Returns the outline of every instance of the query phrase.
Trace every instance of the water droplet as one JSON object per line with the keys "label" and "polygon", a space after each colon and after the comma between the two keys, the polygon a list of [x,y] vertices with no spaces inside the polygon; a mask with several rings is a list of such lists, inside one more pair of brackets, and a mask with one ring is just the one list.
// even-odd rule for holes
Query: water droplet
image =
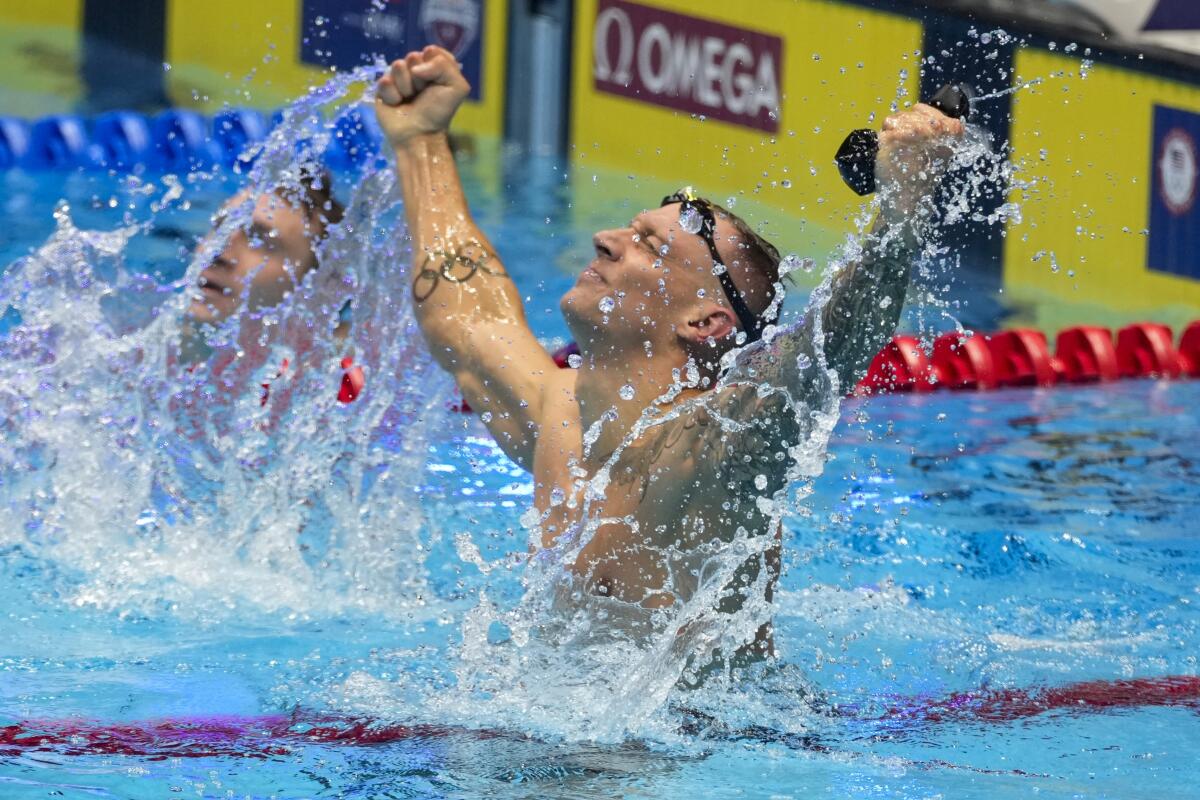
{"label": "water droplet", "polygon": [[615,300],[610,296],[606,296],[600,299],[598,306],[601,312],[605,314],[611,313],[615,306]]}
{"label": "water droplet", "polygon": [[491,421],[494,415],[490,412],[486,411],[481,413],[480,418],[485,424]]}
{"label": "water droplet", "polygon": [[567,362],[570,368],[577,369],[582,365],[583,361],[582,357],[576,353],[571,353],[567,358]]}
{"label": "water droplet", "polygon": [[635,395],[635,388],[630,384],[625,384],[619,389],[619,394],[622,399],[628,401],[633,399]]}
{"label": "water droplet", "polygon": [[893,301],[891,296],[884,296],[879,302],[878,306],[882,309],[886,309],[891,306]]}
{"label": "water droplet", "polygon": [[757,474],[754,480],[754,483],[757,490],[761,491],[766,489],[768,481],[766,475],[762,474]]}
{"label": "water droplet", "polygon": [[550,506],[557,506],[562,504],[566,498],[565,493],[561,488],[555,487],[550,494]]}
{"label": "water droplet", "polygon": [[680,214],[680,225],[687,233],[696,234],[700,232],[703,222],[701,215],[696,209],[689,206],[683,209]]}
{"label": "water droplet", "polygon": [[806,273],[811,273],[815,267],[815,263],[813,259],[809,258],[803,258],[793,253],[784,257],[781,261],[779,267],[780,278],[793,271],[798,270],[802,271]]}
{"label": "water droplet", "polygon": [[780,183],[781,187],[786,189],[790,189],[793,185],[791,179],[783,179]]}
{"label": "water droplet", "polygon": [[801,370],[805,370],[812,366],[812,360],[807,353],[800,353],[797,357],[797,367]]}
{"label": "water droplet", "polygon": [[696,295],[699,298],[704,298],[706,295],[706,291],[703,287],[697,290]]}

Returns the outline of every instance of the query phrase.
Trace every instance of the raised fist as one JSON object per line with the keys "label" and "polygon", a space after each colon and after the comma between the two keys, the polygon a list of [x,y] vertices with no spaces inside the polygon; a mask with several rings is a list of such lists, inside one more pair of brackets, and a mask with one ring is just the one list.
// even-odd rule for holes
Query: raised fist
{"label": "raised fist", "polygon": [[961,136],[964,130],[963,121],[948,116],[931,106],[919,103],[907,110],[890,116],[885,120],[879,139],[879,149],[875,167],[877,184],[886,208],[894,208],[902,213],[908,212],[933,192],[937,182],[946,172],[952,156],[951,146],[952,140]]}
{"label": "raised fist", "polygon": [[376,84],[376,114],[381,127],[393,147],[401,146],[415,136],[446,131],[456,111],[471,89],[453,55],[444,49],[431,45],[393,62]]}

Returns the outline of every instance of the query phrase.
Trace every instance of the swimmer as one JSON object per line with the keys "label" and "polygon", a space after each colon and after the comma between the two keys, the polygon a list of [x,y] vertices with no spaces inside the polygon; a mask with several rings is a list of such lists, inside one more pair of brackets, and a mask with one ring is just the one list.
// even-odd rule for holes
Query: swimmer
{"label": "swimmer", "polygon": [[[807,440],[811,414],[799,418],[784,398],[822,410],[824,402],[854,386],[877,351],[894,333],[920,238],[919,224],[949,155],[949,139],[962,135],[962,124],[921,103],[889,117],[883,126],[876,169],[881,212],[858,260],[841,268],[825,306],[771,339],[743,349],[718,388],[724,354],[760,338],[773,321],[780,258],[776,249],[736,215],[685,190],[618,227],[594,235],[594,257],[559,304],[583,357],[578,369],[559,370],[530,330],[520,296],[496,251],[472,219],[447,140],[447,130],[469,87],[451,53],[429,46],[392,63],[377,85],[376,115],[395,154],[413,248],[412,290],[420,327],[436,360],[449,372],[504,451],[533,475],[543,546],[550,547],[579,522],[585,483],[616,453],[647,407],[656,406],[663,423],[650,427],[618,454],[604,495],[588,514],[604,521],[570,567],[589,592],[647,608],[675,607],[698,591],[702,566],[714,547],[734,539],[739,528],[775,540],[768,557],[749,560],[726,593],[720,610],[735,612],[763,568],[770,588],[778,568],[779,530],[756,501],[786,487],[791,447]],[[770,630],[760,630],[750,656],[771,655]],[[819,364],[819,351],[837,376],[837,387]],[[736,423],[723,428],[717,417]]]}
{"label": "swimmer", "polygon": [[[214,234],[231,208],[253,201],[254,207],[248,226],[233,232],[209,265],[200,272],[193,300],[187,310],[181,361],[192,363],[208,355],[203,328],[221,323],[244,306],[251,311],[272,307],[282,302],[318,263],[317,248],[332,226],[341,221],[345,209],[332,195],[329,175],[304,172],[295,188],[285,186],[255,197],[248,191],[241,192],[227,202],[214,220]],[[347,324],[341,323],[335,333],[345,336]]]}
{"label": "swimmer", "polygon": [[[209,265],[202,270],[182,328],[179,359],[182,364],[193,365],[212,355],[206,340],[205,328],[222,323],[243,307],[252,312],[273,307],[283,301],[318,264],[317,248],[344,215],[344,208],[331,192],[331,177],[325,172],[303,171],[296,187],[284,187],[256,196],[245,190],[227,201],[213,223],[214,234],[229,211],[244,203],[255,203],[247,226],[232,233]],[[351,403],[361,393],[366,379],[363,371],[348,354],[340,363],[342,377],[337,396],[340,402]],[[340,343],[347,338],[351,322],[343,317],[333,330],[334,339]],[[264,406],[270,397],[271,382],[263,383],[261,401]],[[284,360],[277,377],[287,373],[292,365]]]}

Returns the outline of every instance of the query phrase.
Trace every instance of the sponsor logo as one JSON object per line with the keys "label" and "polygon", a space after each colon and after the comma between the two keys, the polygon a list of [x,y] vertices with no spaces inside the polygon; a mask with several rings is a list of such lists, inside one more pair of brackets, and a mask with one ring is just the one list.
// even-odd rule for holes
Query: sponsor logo
{"label": "sponsor logo", "polygon": [[622,0],[599,0],[594,27],[593,79],[596,90],[768,132],[778,131],[783,49],[782,38],[712,21],[669,12]]}
{"label": "sponsor logo", "polygon": [[1158,164],[1161,196],[1167,208],[1173,215],[1180,216],[1190,211],[1195,201],[1198,174],[1197,169],[1197,155],[1195,141],[1189,133],[1181,128],[1173,128],[1163,137]]}
{"label": "sponsor logo", "polygon": [[426,0],[421,9],[419,23],[429,40],[451,52],[457,57],[463,54],[475,41],[479,33],[481,10],[477,0]]}

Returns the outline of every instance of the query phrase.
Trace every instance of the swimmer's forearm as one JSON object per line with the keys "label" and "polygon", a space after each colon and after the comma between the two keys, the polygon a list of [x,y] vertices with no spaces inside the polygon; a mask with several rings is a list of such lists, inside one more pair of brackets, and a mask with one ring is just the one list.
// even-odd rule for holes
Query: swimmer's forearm
{"label": "swimmer's forearm", "polygon": [[524,323],[524,314],[519,294],[508,277],[493,247],[473,221],[447,136],[443,133],[415,136],[394,149],[413,251],[414,264],[409,279],[421,322],[440,320],[463,322],[488,318]]}
{"label": "swimmer's forearm", "polygon": [[905,222],[895,223],[893,217],[881,216],[866,239],[861,256],[847,263],[833,279],[828,300],[821,310],[825,363],[837,372],[840,388],[846,392],[861,379],[873,358],[894,334],[900,315],[910,279],[911,267],[917,252],[917,239],[912,225]]}

